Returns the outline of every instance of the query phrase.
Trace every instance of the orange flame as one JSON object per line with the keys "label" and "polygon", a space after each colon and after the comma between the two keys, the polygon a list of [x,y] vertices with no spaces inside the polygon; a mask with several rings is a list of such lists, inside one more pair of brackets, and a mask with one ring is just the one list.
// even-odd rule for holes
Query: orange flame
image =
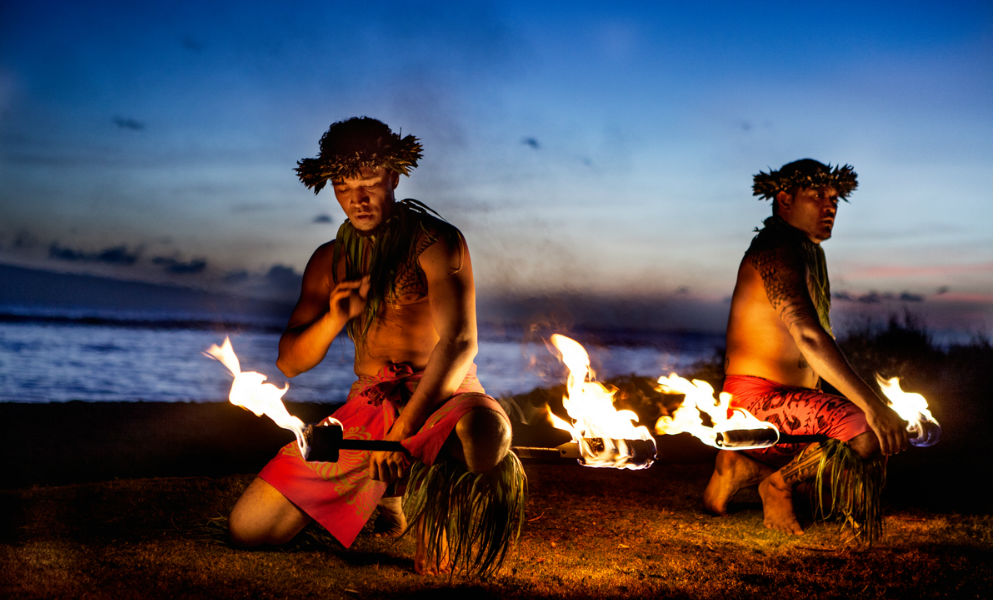
{"label": "orange flame", "polygon": [[[609,389],[595,379],[595,374],[591,368],[589,356],[583,346],[571,338],[555,333],[550,339],[569,371],[563,403],[572,422],[568,423],[549,412],[549,421],[555,427],[569,432],[578,444],[583,458],[581,463],[587,466],[637,469],[646,468],[652,464],[652,458],[643,464],[630,463],[631,454],[624,440],[654,440],[645,426],[637,426],[638,416],[632,411],[616,409],[614,405],[615,390]],[[584,438],[600,438],[603,442],[603,450],[597,451],[589,444],[584,442]]]}
{"label": "orange flame", "polygon": [[[658,380],[658,391],[665,393],[675,393],[684,394],[685,398],[672,416],[662,415],[654,425],[656,433],[663,435],[673,435],[685,432],[689,433],[707,445],[722,448],[717,443],[717,433],[745,429],[770,429],[777,432],[777,428],[773,424],[760,420],[741,408],[730,408],[731,394],[722,391],[716,400],[714,390],[710,384],[701,380],[692,381],[673,373],[668,377],[661,376]],[[741,449],[770,446],[771,442],[756,446],[742,446]]]}
{"label": "orange flame", "polygon": [[930,446],[937,442],[940,435],[940,426],[938,422],[929,410],[927,401],[921,394],[902,391],[898,376],[887,380],[879,375],[875,375],[879,386],[888,400],[888,406],[907,422],[907,430],[911,435],[910,443],[915,446]]}
{"label": "orange flame", "polygon": [[203,353],[219,361],[230,371],[234,378],[229,397],[230,403],[248,410],[258,416],[265,415],[272,419],[277,425],[294,433],[300,449],[304,455],[307,446],[304,433],[305,425],[300,419],[290,414],[282,401],[282,397],[289,389],[287,382],[282,390],[270,383],[264,383],[267,377],[260,373],[251,371],[241,372],[239,361],[227,335],[221,347],[214,344]]}

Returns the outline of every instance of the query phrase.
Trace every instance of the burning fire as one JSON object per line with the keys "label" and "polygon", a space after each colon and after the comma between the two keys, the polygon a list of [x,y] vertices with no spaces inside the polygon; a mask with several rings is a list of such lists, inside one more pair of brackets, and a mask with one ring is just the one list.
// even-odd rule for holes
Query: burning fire
{"label": "burning fire", "polygon": [[907,430],[910,435],[910,444],[919,447],[934,445],[939,439],[941,430],[938,422],[929,411],[927,401],[921,394],[903,391],[900,386],[898,376],[887,380],[876,374],[878,385],[888,400],[888,406],[907,422]]}
{"label": "burning fire", "polygon": [[[760,420],[741,408],[730,408],[731,394],[722,391],[716,400],[714,390],[710,384],[701,380],[690,381],[672,372],[669,377],[661,376],[658,380],[658,391],[665,393],[685,394],[685,398],[672,416],[662,415],[655,424],[655,431],[659,434],[673,435],[686,432],[691,434],[707,445],[723,448],[718,443],[718,433],[736,430],[769,429],[777,433],[777,427],[770,423]],[[750,449],[770,446],[774,442],[765,442],[759,445],[745,445],[740,449]]]}
{"label": "burning fire", "polygon": [[265,415],[272,419],[276,424],[294,433],[300,449],[305,456],[307,445],[304,432],[305,428],[304,422],[289,413],[283,403],[282,396],[290,389],[287,383],[281,389],[270,383],[265,383],[266,375],[252,371],[241,372],[239,361],[227,335],[221,347],[214,344],[203,353],[221,362],[232,374],[234,378],[229,397],[230,403],[248,410],[258,416]]}
{"label": "burning fire", "polygon": [[[716,401],[712,385],[700,380],[690,381],[674,373],[667,377],[659,377],[658,390],[665,393],[679,393],[685,395],[685,399],[672,416],[662,415],[655,424],[655,430],[659,435],[689,432],[705,444],[727,450],[736,449],[742,450],[767,447],[780,442],[781,434],[773,424],[759,420],[743,409],[730,407],[731,395],[722,391]],[[889,401],[887,405],[906,421],[911,445],[921,447],[934,445],[940,439],[941,429],[937,421],[930,413],[926,400],[920,394],[904,392],[900,387],[898,377],[887,380],[878,376],[878,384]],[[726,432],[770,430],[774,435],[757,434],[745,439],[741,437],[738,446],[727,445],[726,436],[720,435]]]}
{"label": "burning fire", "polygon": [[[653,463],[652,457],[640,462],[630,461],[634,451],[629,447],[628,440],[646,440],[656,444],[645,426],[637,426],[638,416],[632,411],[616,409],[614,405],[615,390],[609,389],[595,379],[588,354],[582,345],[571,338],[555,333],[550,339],[569,371],[563,403],[573,424],[549,413],[549,421],[554,427],[568,431],[579,445],[582,457],[581,463],[587,466],[638,469],[646,468]],[[601,444],[591,443],[599,439]]]}

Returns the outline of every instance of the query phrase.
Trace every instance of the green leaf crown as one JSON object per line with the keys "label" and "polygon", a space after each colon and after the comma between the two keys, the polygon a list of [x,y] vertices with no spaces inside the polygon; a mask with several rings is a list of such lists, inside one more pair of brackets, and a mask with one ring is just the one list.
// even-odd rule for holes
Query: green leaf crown
{"label": "green leaf crown", "polygon": [[298,161],[296,171],[301,182],[318,194],[328,181],[336,181],[347,178],[360,176],[363,171],[382,167],[403,175],[408,175],[422,156],[422,146],[416,137],[409,135],[404,137],[391,131],[387,125],[376,119],[368,117],[354,117],[347,120],[333,123],[321,138],[319,155],[315,158],[304,158]]}
{"label": "green leaf crown", "polygon": [[753,177],[753,195],[766,199],[774,199],[779,192],[793,193],[797,189],[833,187],[841,199],[847,199],[857,186],[857,175],[850,164],[832,167],[812,159],[801,159],[785,165],[778,170],[767,172],[761,171]]}

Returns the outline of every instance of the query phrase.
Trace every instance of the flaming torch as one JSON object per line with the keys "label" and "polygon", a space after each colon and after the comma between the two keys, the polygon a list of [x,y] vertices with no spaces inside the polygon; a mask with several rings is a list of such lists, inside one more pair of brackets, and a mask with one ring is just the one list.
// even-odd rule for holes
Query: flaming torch
{"label": "flaming torch", "polygon": [[[760,420],[741,408],[730,408],[731,394],[722,391],[716,400],[714,390],[710,384],[701,380],[692,381],[673,373],[668,377],[660,376],[657,390],[664,393],[684,394],[684,400],[672,416],[662,415],[653,426],[657,433],[663,435],[673,435],[684,432],[690,433],[705,444],[722,449],[750,449],[767,447],[777,443],[781,435],[776,426],[768,422]],[[745,432],[754,432],[750,436]]]}
{"label": "flaming torch", "polygon": [[234,378],[229,397],[230,403],[248,410],[259,416],[266,415],[279,426],[289,430],[295,435],[298,447],[304,459],[308,461],[336,462],[339,458],[339,450],[345,449],[396,451],[406,451],[399,442],[379,440],[356,440],[343,438],[343,424],[330,416],[318,425],[305,425],[301,419],[290,414],[281,399],[290,387],[286,384],[283,389],[265,381],[266,375],[251,371],[241,371],[240,363],[227,336],[222,345],[212,345],[204,354],[219,361],[230,371]]}
{"label": "flaming torch", "polygon": [[[773,424],[759,420],[743,409],[730,406],[731,394],[722,391],[717,400],[712,386],[701,380],[690,381],[675,374],[658,379],[658,390],[662,392],[685,394],[685,399],[672,416],[662,415],[655,424],[657,434],[690,433],[707,445],[724,450],[744,450],[769,447],[778,444],[807,443],[827,439],[822,435],[797,435],[780,432]],[[911,445],[921,447],[934,445],[940,439],[941,427],[929,411],[926,400],[920,394],[903,392],[900,388],[898,378],[886,380],[879,376],[878,382],[883,392],[889,400],[888,405],[908,423],[907,431]]]}
{"label": "flaming torch", "polygon": [[651,466],[656,457],[655,441],[646,427],[636,425],[638,417],[634,412],[616,409],[614,405],[615,392],[596,380],[586,350],[574,339],[555,333],[550,339],[569,371],[563,403],[572,423],[549,413],[549,421],[555,427],[569,432],[574,440],[555,449],[529,448],[514,448],[521,457],[543,456],[547,452],[557,452],[559,456],[577,458],[581,465],[595,467],[612,467],[622,469],[643,469]]}
{"label": "flaming torch", "polygon": [[934,445],[939,441],[941,434],[941,426],[929,411],[927,401],[921,394],[903,391],[900,386],[898,376],[887,380],[877,374],[877,382],[883,393],[889,399],[888,406],[898,413],[902,419],[907,422],[907,430],[910,444],[916,447],[926,447]]}
{"label": "flaming torch", "polygon": [[279,426],[292,432],[295,436],[300,449],[305,454],[306,443],[304,422],[289,413],[283,403],[282,398],[289,388],[287,383],[280,389],[273,384],[265,383],[266,375],[252,371],[242,372],[239,361],[227,335],[221,346],[213,344],[203,354],[219,361],[230,371],[234,379],[230,390],[229,399],[230,403],[248,410],[258,416],[267,415]]}

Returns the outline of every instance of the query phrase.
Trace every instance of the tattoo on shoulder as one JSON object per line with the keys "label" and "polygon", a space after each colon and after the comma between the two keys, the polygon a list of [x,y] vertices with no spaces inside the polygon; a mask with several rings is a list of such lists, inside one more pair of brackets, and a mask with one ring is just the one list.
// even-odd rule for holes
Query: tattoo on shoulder
{"label": "tattoo on shoulder", "polygon": [[413,257],[419,256],[438,240],[438,236],[428,233],[424,233],[415,241]]}
{"label": "tattoo on shoulder", "polygon": [[815,311],[808,293],[803,262],[790,248],[776,248],[751,253],[748,257],[749,262],[761,276],[768,300],[785,322],[794,322],[806,317]]}

